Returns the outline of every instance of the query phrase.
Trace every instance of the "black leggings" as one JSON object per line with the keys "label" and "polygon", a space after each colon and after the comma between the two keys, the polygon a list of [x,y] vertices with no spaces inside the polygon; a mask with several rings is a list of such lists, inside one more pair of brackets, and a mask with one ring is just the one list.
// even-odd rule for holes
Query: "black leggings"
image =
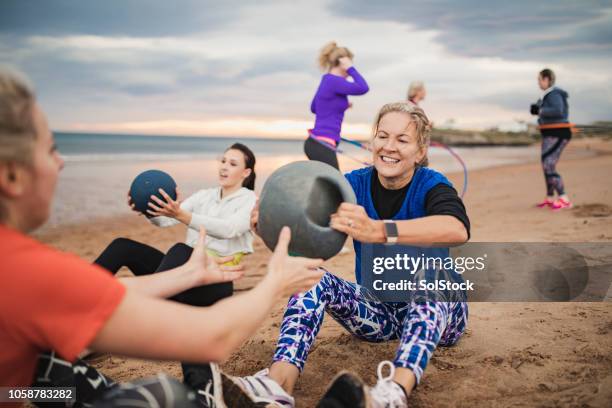
{"label": "black leggings", "polygon": [[[126,238],[118,238],[113,241],[100,255],[94,262],[114,274],[122,267],[126,265],[136,276],[140,276],[165,271],[183,265],[191,255],[193,248],[183,243],[176,243],[166,254],[148,245]],[[170,298],[178,302],[194,306],[210,306],[220,299],[233,295],[233,285],[230,281],[222,283],[202,286],[189,289]]]}
{"label": "black leggings", "polygon": [[309,160],[313,160],[322,162],[328,164],[337,169],[339,169],[339,165],[336,153],[335,151],[331,149],[331,145],[329,148],[322,144],[325,142],[320,142],[316,140],[312,137],[308,137],[304,143],[304,151]]}

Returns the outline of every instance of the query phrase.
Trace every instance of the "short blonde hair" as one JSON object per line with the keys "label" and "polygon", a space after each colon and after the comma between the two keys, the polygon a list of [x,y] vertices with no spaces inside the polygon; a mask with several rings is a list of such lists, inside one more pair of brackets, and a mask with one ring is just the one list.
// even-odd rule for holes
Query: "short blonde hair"
{"label": "short blonde hair", "polygon": [[[410,116],[411,122],[415,124],[415,129],[417,137],[417,143],[420,149],[427,151],[426,150],[430,143],[431,124],[423,109],[407,101],[400,101],[402,102],[397,102],[385,104],[379,111],[374,122],[372,134],[372,140],[374,139],[378,131],[378,127],[382,118],[387,114],[393,112],[399,112],[404,113]],[[427,155],[426,153],[422,160],[417,164],[423,167],[427,167],[429,163]]]}
{"label": "short blonde hair", "polygon": [[24,164],[31,164],[33,148],[37,136],[34,122],[33,111],[35,103],[35,97],[33,89],[26,77],[12,69],[0,66],[0,162],[18,162]]}
{"label": "short blonde hair", "polygon": [[424,83],[421,81],[414,81],[410,83],[407,96],[407,99],[411,99],[415,97],[420,90],[424,89]]}
{"label": "short blonde hair", "polygon": [[324,46],[321,50],[319,55],[318,62],[321,69],[325,71],[339,65],[339,59],[343,57],[347,57],[352,59],[354,55],[348,48],[344,47],[339,47],[336,42],[332,41]]}

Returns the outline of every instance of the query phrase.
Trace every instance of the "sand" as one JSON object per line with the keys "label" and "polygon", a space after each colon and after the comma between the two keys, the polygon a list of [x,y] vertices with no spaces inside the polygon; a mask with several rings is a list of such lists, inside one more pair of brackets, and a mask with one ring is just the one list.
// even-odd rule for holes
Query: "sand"
{"label": "sand", "polygon": [[[437,349],[426,371],[422,382],[411,398],[411,406],[418,407],[560,406],[610,406],[612,402],[612,302],[596,303],[471,303],[467,333],[455,347]],[[532,206],[543,198],[544,182],[538,163],[504,166],[471,172],[465,202],[472,224],[472,241],[491,242],[581,242],[612,241],[612,141],[575,140],[569,146],[558,167],[576,208],[559,212],[537,209]],[[398,342],[371,344],[356,340],[327,316],[295,392],[298,407],[312,407],[324,392],[327,384],[339,370],[352,369],[370,383],[374,383],[377,362],[393,357]],[[90,261],[115,237],[124,236],[142,241],[164,250],[184,238],[184,227],[157,229],[138,216],[127,216],[96,220],[84,224],[47,228],[38,234],[39,239],[60,249],[71,251]],[[280,300],[259,331],[221,366],[228,372],[237,375],[251,374],[267,366],[272,355],[285,302]],[[96,361],[94,365],[116,380],[122,381],[147,376],[162,370],[180,378],[180,366],[174,362],[151,362],[106,355]],[[236,286],[239,291],[253,286],[265,273],[269,252],[258,239],[255,254],[247,257],[248,273]],[[327,262],[327,268],[345,279],[353,279],[353,253],[343,253]],[[460,175],[450,175],[451,179],[460,185]]]}

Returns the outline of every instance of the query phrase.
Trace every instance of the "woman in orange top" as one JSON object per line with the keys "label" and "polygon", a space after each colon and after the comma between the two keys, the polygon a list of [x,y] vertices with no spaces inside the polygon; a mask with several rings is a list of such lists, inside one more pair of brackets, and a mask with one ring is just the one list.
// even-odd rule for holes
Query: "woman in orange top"
{"label": "woman in orange top", "polygon": [[[76,386],[77,403],[92,403],[101,398],[114,406],[113,399],[139,399],[149,404],[145,394],[157,400],[160,406],[194,406],[196,398],[210,406],[223,403],[216,391],[220,388],[215,384],[200,382],[184,372],[189,387],[163,376],[126,386],[117,386],[94,369],[76,359],[85,348],[135,357],[201,363],[224,360],[258,329],[278,299],[311,288],[323,274],[316,269],[322,261],[287,256],[290,231],[286,227],[281,234],[276,250],[270,259],[267,275],[256,287],[246,293],[222,300],[211,307],[197,308],[162,299],[194,286],[232,280],[241,275],[240,271],[220,269],[213,261],[207,259],[203,231],[189,261],[182,266],[159,274],[118,280],[102,269],[76,257],[48,247],[27,236],[48,219],[58,177],[63,165],[44,115],[30,87],[18,74],[0,69],[0,240],[2,291],[0,298],[0,387],[25,387],[31,385],[33,379],[40,385],[57,385],[58,375],[68,374],[62,379],[62,386]],[[39,354],[51,349],[39,363],[41,376],[34,377]],[[246,309],[250,318],[243,318]]]}

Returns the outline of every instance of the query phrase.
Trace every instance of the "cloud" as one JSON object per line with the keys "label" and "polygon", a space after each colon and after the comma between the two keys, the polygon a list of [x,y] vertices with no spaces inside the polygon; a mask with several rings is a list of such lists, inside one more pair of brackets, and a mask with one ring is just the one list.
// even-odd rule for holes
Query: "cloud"
{"label": "cloud", "polygon": [[347,16],[368,21],[374,20],[395,22],[411,26],[419,30],[434,30],[438,32],[438,39],[451,53],[472,57],[486,57],[495,56],[520,60],[537,59],[562,60],[569,55],[588,55],[608,59],[612,54],[612,5],[609,1],[595,0],[575,1],[571,0],[491,2],[487,0],[437,0],[433,1],[399,0],[376,2],[365,0],[335,0],[330,7],[339,16]]}
{"label": "cloud", "polygon": [[51,1],[24,0],[3,0],[0,4],[0,34],[29,35],[52,35],[57,36],[73,34],[80,34],[118,36],[156,36],[181,35],[218,29],[239,14],[242,2],[235,0],[227,0],[223,2],[207,0],[154,1],[144,0],[116,0],[94,1],[55,0]]}
{"label": "cloud", "polygon": [[[430,94],[424,105],[429,115],[439,124],[453,117],[459,127],[482,127],[514,124],[516,119],[533,121],[525,108],[540,95],[535,82],[536,73],[548,63],[557,73],[560,85],[570,91],[572,120],[581,122],[609,118],[612,105],[609,89],[612,62],[593,50],[605,50],[608,44],[598,36],[609,36],[608,13],[597,6],[583,9],[564,3],[552,6],[544,19],[540,11],[513,4],[496,7],[472,0],[459,6],[449,1],[389,4],[390,11],[371,3],[357,3],[349,8],[344,2],[314,1],[239,3],[182,2],[162,26],[163,13],[170,13],[163,2],[147,2],[148,8],[139,2],[86,4],[59,2],[56,10],[40,2],[41,14],[34,13],[30,1],[1,3],[0,10],[10,12],[12,24],[4,25],[0,16],[0,63],[12,63],[32,77],[54,129],[92,128],[141,130],[151,133],[156,126],[166,134],[172,125],[191,134],[208,131],[231,132],[244,125],[243,133],[261,134],[267,128],[275,136],[281,127],[289,134],[299,134],[294,126],[310,127],[313,117],[308,108],[321,74],[315,63],[319,48],[332,39],[354,51],[356,66],[369,82],[371,91],[366,95],[353,98],[354,107],[345,113],[346,131],[365,136],[375,113],[384,103],[404,98],[410,80],[424,79]],[[113,15],[117,8],[124,11],[121,17],[85,23],[97,16]],[[59,14],[70,6],[70,18]],[[576,15],[569,21],[565,13]],[[497,18],[486,17],[496,11]],[[571,34],[577,37],[564,41]]]}

